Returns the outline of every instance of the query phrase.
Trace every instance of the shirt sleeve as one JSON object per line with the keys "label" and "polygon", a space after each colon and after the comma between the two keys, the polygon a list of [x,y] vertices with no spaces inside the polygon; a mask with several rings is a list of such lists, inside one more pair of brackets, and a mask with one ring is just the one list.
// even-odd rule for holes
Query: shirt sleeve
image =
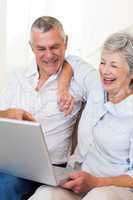
{"label": "shirt sleeve", "polygon": [[15,89],[17,86],[17,82],[15,74],[14,75],[12,74],[11,74],[6,77],[9,77],[7,82],[5,84],[3,88],[0,92],[0,110],[4,110],[10,108],[11,108],[11,104],[15,95],[16,95],[16,89]]}
{"label": "shirt sleeve", "polygon": [[99,77],[98,71],[88,63],[83,60],[80,58],[76,56],[72,56],[68,55],[70,56],[66,57],[67,62],[69,62],[71,66],[74,73],[74,79],[81,88],[83,92],[83,96],[85,100],[86,100],[89,95],[90,91],[99,87],[101,87],[101,85]]}
{"label": "shirt sleeve", "polygon": [[128,175],[132,177],[133,177],[133,131],[132,129],[132,134],[130,140],[130,145],[129,158],[128,162],[129,160],[129,168],[127,172],[125,173]]}

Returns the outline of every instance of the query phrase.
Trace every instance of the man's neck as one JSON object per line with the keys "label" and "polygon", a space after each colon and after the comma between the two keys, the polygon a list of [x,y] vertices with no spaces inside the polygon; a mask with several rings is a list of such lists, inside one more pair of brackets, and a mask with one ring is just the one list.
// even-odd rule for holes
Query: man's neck
{"label": "man's neck", "polygon": [[40,89],[48,79],[49,77],[49,76],[42,74],[40,75],[39,73],[39,76],[36,88],[35,87],[36,91],[39,91]]}

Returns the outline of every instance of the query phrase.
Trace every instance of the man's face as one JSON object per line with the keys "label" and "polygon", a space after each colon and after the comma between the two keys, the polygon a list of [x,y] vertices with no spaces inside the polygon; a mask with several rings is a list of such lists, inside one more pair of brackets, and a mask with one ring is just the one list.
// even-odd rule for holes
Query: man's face
{"label": "man's face", "polygon": [[61,35],[60,30],[56,27],[44,33],[42,33],[39,31],[33,31],[32,36],[32,49],[35,55],[36,61],[39,68],[39,71],[40,75],[44,75],[47,78],[53,74],[57,73],[57,72],[62,64],[63,64],[65,52],[67,45],[67,41],[65,41]]}

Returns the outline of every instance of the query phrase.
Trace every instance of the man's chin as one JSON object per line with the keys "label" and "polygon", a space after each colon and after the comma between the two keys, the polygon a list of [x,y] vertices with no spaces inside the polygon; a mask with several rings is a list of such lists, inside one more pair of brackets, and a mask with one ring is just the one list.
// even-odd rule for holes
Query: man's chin
{"label": "man's chin", "polygon": [[56,74],[59,70],[59,68],[58,68],[51,70],[47,71],[47,72],[49,75],[50,76]]}
{"label": "man's chin", "polygon": [[47,64],[41,63],[40,67],[39,67],[41,71],[42,68],[42,71],[47,72],[45,73],[49,74],[49,76],[54,74],[58,72],[60,68],[61,64],[59,62],[55,64]]}

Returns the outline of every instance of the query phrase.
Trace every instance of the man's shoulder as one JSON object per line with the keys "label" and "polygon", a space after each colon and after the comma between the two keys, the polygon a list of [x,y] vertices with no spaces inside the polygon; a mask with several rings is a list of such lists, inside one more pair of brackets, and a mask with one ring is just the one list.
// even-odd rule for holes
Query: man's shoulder
{"label": "man's shoulder", "polygon": [[76,66],[80,69],[90,71],[91,70],[95,70],[95,69],[92,65],[82,58],[78,56],[74,55],[68,55],[64,58],[73,66],[71,67],[76,67]]}
{"label": "man's shoulder", "polygon": [[91,82],[95,80],[97,80],[98,76],[98,70],[92,66],[92,65],[85,61],[81,58],[77,56],[69,55],[71,56],[66,57],[66,59],[70,64],[73,70],[74,74],[74,79],[82,85],[85,80],[87,80],[87,83]]}
{"label": "man's shoulder", "polygon": [[84,59],[79,56],[71,54],[68,54],[64,57],[67,59],[69,59],[73,61],[78,61],[88,64],[87,60],[86,62],[85,60],[86,59]]}

